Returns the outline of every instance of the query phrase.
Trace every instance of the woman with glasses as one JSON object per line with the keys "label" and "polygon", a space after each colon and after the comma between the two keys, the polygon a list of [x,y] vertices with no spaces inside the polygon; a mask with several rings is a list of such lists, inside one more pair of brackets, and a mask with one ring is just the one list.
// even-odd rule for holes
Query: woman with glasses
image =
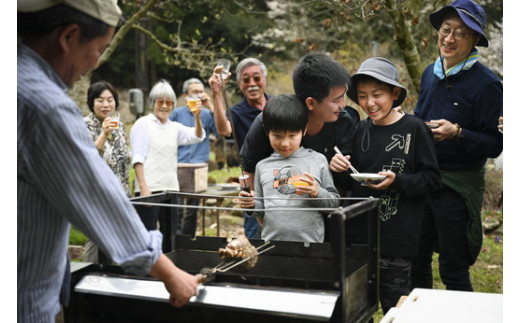
{"label": "woman with glasses", "polygon": [[431,125],[435,143],[437,159],[441,173],[442,188],[432,194],[431,201],[427,205],[423,223],[418,253],[413,261],[412,272],[412,287],[432,288],[432,255],[434,251],[439,253],[439,270],[442,281],[448,290],[473,291],[468,268],[476,261],[482,245],[482,229],[480,213],[483,199],[485,164],[488,158],[496,158],[502,152],[503,140],[502,135],[497,128],[497,122],[501,114],[503,102],[502,83],[494,73],[479,61],[479,53],[475,46],[488,47],[488,40],[485,33],[486,17],[485,11],[477,4],[470,0],[456,0],[451,4],[431,14],[430,19],[432,25],[438,32],[438,42],[439,58],[424,70],[418,102],[414,113]]}
{"label": "woman with glasses", "polygon": [[[132,155],[132,164],[135,170],[135,196],[146,196],[165,191],[179,191],[179,185],[177,175],[177,146],[202,142],[205,136],[200,117],[200,109],[194,112],[195,122],[195,127],[187,127],[180,123],[170,121],[169,117],[176,103],[176,96],[172,87],[167,81],[161,80],[154,85],[149,94],[150,103],[153,108],[153,112],[137,120],[131,129],[130,136]],[[157,229],[157,221],[163,221],[164,217],[172,210],[176,212],[177,208],[161,208],[136,205],[137,210],[148,231]]]}

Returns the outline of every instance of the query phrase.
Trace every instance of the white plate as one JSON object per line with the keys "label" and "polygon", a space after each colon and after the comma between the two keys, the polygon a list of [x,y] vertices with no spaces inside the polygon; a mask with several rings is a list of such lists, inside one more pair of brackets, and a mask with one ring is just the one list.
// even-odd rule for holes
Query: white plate
{"label": "white plate", "polygon": [[359,182],[375,181],[379,181],[385,178],[386,178],[386,176],[377,174],[378,173],[351,173],[350,176],[355,180]]}
{"label": "white plate", "polygon": [[219,189],[224,190],[236,190],[240,188],[240,185],[237,183],[223,183],[219,184],[216,184]]}

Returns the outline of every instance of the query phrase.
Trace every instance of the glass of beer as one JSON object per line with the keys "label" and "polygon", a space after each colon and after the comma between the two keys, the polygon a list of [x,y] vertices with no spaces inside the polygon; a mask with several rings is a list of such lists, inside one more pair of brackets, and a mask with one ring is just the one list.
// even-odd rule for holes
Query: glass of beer
{"label": "glass of beer", "polygon": [[195,111],[200,110],[201,106],[201,101],[199,97],[197,96],[191,96],[187,98],[187,103],[188,107],[192,113],[197,112]]}
{"label": "glass of beer", "polygon": [[120,116],[119,112],[115,111],[114,111],[110,113],[109,112],[108,116],[111,120],[112,126],[116,128],[119,126]]}

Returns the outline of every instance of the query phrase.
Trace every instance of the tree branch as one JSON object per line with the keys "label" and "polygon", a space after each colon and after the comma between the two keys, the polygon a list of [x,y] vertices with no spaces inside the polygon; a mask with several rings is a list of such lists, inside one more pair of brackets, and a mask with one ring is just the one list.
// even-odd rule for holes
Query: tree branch
{"label": "tree branch", "polygon": [[145,4],[139,11],[130,17],[119,29],[114,36],[110,44],[103,53],[99,60],[99,64],[98,67],[107,61],[112,54],[121,42],[130,29],[137,23],[137,21],[147,14],[157,3],[160,0],[151,0]]}

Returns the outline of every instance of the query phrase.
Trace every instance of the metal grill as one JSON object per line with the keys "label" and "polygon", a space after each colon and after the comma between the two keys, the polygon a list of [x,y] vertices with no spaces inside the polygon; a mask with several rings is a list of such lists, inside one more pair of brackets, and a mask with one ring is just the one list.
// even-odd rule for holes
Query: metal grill
{"label": "metal grill", "polygon": [[[327,215],[329,241],[322,243],[306,243],[285,241],[270,241],[277,247],[263,253],[258,259],[256,266],[246,273],[216,272],[213,280],[200,286],[199,295],[192,298],[188,304],[178,310],[168,304],[168,295],[161,282],[154,279],[125,274],[120,267],[92,264],[73,272],[73,286],[71,304],[64,312],[66,322],[272,322],[367,322],[377,310],[378,254],[378,216],[379,200],[370,198],[345,208],[339,208]],[[216,266],[222,261],[216,251],[228,244],[225,237],[197,237],[193,239],[187,236],[170,234],[172,231],[162,233],[171,237],[172,250],[166,254],[180,268],[194,274],[203,268]],[[354,219],[366,220],[366,239],[356,241],[347,234],[349,223]],[[255,247],[265,244],[263,240],[249,239]]]}

